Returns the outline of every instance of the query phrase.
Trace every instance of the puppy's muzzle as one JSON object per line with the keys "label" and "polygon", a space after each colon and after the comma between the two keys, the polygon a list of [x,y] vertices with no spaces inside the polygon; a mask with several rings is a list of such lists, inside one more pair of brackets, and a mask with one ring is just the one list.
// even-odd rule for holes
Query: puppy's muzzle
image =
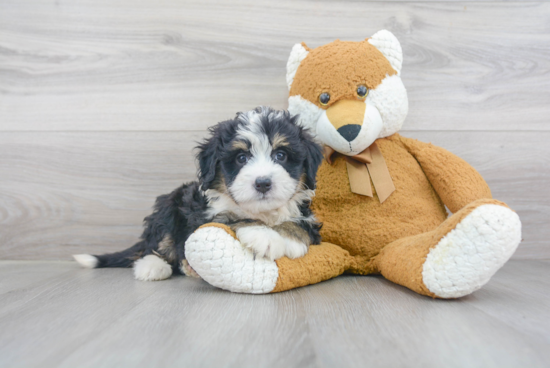
{"label": "puppy's muzzle", "polygon": [[272,187],[272,182],[270,178],[266,177],[258,177],[255,181],[255,182],[254,186],[257,191],[261,193],[265,193],[269,191]]}

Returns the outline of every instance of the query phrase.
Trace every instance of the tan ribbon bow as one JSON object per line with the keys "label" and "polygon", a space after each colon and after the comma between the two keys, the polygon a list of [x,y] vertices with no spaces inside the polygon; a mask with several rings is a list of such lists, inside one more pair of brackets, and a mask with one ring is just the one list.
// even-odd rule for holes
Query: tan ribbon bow
{"label": "tan ribbon bow", "polygon": [[[370,183],[372,180],[381,204],[396,190],[387,166],[381,152],[376,143],[372,143],[372,145],[357,155],[351,157],[345,156],[348,174],[351,190],[354,193],[366,196],[373,197],[372,189]],[[336,152],[331,147],[325,146],[324,149],[326,161],[330,164],[332,164],[331,156]]]}

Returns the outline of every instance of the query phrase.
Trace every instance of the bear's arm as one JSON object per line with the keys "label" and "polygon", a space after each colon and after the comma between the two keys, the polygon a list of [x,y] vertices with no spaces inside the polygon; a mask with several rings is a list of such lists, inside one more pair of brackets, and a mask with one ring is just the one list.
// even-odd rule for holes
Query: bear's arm
{"label": "bear's arm", "polygon": [[464,160],[442,148],[410,138],[399,137],[407,149],[416,159],[437,193],[452,213],[455,213],[463,207],[477,199],[488,198],[492,198],[491,192],[488,185],[480,174]]}

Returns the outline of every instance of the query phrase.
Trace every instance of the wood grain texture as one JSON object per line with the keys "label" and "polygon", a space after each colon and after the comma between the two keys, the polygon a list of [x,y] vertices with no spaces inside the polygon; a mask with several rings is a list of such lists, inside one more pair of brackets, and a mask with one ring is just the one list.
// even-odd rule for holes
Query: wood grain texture
{"label": "wood grain texture", "polygon": [[384,28],[394,32],[404,47],[403,80],[409,92],[410,110],[406,130],[549,130],[550,100],[550,4],[543,2],[384,2],[288,0],[276,1],[238,0],[230,3],[212,0],[111,1],[105,0],[66,2],[47,0],[2,0],[0,6],[0,129],[5,131],[116,130],[200,130],[239,111],[262,105],[286,108],[285,64],[292,45],[304,41],[313,48],[336,39],[361,40]]}
{"label": "wood grain texture", "polygon": [[[141,233],[141,220],[149,214],[155,198],[174,189],[183,182],[195,179],[195,167],[191,147],[207,133],[198,132],[4,132],[0,134],[0,215],[0,259],[53,259],[69,260],[71,254],[84,253],[98,254],[123,249],[133,244]],[[550,163],[550,132],[428,132],[410,131],[401,134],[441,146],[470,162],[487,179],[495,198],[505,201],[520,214],[523,224],[523,241],[514,258],[550,258],[549,238],[550,202],[546,195],[550,182],[550,172],[546,169]]]}
{"label": "wood grain texture", "polygon": [[548,286],[550,262],[512,260],[502,268],[484,288],[467,297],[456,300],[435,300],[421,296],[378,277],[345,276],[315,285],[272,295],[242,295],[221,291],[200,280],[179,276],[160,282],[141,282],[133,280],[130,269],[81,269],[73,262],[0,262],[0,367],[118,367],[155,367],[178,366],[201,367],[495,367],[550,367],[550,322]]}

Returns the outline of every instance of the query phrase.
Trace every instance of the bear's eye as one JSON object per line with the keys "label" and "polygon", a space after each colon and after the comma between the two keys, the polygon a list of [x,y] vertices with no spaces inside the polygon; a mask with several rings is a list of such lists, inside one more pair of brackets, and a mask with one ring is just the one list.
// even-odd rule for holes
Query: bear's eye
{"label": "bear's eye", "polygon": [[248,157],[246,154],[242,153],[236,157],[236,162],[241,165],[243,165],[247,163],[249,158]]}
{"label": "bear's eye", "polygon": [[328,93],[324,92],[319,97],[319,101],[321,104],[322,105],[327,105],[330,100],[330,95]]}
{"label": "bear's eye", "polygon": [[369,91],[367,87],[363,85],[361,85],[357,87],[357,95],[361,98],[363,98],[367,96]]}

